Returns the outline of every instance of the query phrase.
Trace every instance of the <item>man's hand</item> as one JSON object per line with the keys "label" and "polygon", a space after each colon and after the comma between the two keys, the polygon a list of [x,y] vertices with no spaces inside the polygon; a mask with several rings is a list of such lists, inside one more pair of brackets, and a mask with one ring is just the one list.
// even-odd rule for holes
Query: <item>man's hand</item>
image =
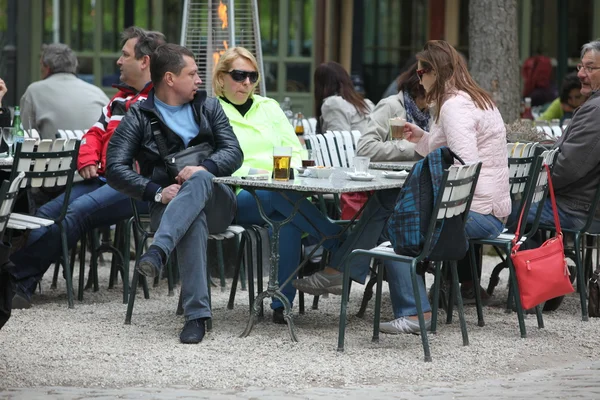
{"label": "man's hand", "polygon": [[80,170],[79,172],[80,176],[84,179],[90,179],[98,177],[97,170],[97,166],[95,165],[88,165]]}
{"label": "man's hand", "polygon": [[196,172],[201,170],[205,170],[207,169],[202,166],[186,166],[180,171],[178,175],[175,179],[180,184],[182,184],[187,180]]}
{"label": "man's hand", "polygon": [[165,187],[162,191],[162,196],[161,203],[163,204],[167,204],[176,196],[180,189],[181,185],[177,184],[173,184],[167,187]]}
{"label": "man's hand", "polygon": [[7,92],[7,87],[4,81],[0,78],[0,108],[2,105],[2,100],[4,96]]}

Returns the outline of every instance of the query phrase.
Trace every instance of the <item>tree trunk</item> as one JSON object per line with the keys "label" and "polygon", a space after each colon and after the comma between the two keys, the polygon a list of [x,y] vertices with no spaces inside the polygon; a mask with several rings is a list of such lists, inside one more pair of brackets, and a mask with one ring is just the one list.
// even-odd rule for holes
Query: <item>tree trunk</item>
{"label": "tree trunk", "polygon": [[476,82],[491,94],[506,123],[511,123],[519,118],[520,100],[520,84],[518,46],[517,0],[478,0],[469,2],[469,69]]}

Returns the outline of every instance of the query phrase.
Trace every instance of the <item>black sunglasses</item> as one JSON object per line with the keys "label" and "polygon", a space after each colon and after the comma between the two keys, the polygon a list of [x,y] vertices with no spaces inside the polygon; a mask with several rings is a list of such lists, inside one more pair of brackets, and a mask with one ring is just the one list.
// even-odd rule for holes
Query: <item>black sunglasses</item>
{"label": "black sunglasses", "polygon": [[234,81],[239,82],[243,82],[248,78],[252,84],[256,83],[259,77],[259,76],[258,72],[254,71],[233,70],[228,72],[231,76]]}

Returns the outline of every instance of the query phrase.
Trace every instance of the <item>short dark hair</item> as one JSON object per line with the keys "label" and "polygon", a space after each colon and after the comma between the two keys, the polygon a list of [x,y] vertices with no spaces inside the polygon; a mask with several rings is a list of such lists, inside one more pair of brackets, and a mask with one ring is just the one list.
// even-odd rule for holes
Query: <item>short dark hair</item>
{"label": "short dark hair", "polygon": [[184,56],[188,56],[194,59],[194,53],[187,48],[173,43],[169,43],[158,46],[150,58],[150,67],[152,83],[156,86],[160,83],[167,72],[170,72],[178,75],[185,66]]}
{"label": "short dark hair", "polygon": [[142,28],[135,26],[131,26],[123,31],[121,34],[121,45],[123,46],[129,39],[138,39],[134,47],[134,54],[136,59],[140,59],[145,56],[150,56],[158,46],[166,43],[166,39],[163,33],[156,31],[148,31]]}
{"label": "short dark hair", "polygon": [[572,89],[576,89],[581,90],[581,82],[577,76],[577,72],[572,72],[565,76],[562,83],[560,91],[560,102],[565,104],[569,104],[569,95]]}
{"label": "short dark hair", "polygon": [[404,72],[399,76],[397,80],[398,84],[398,91],[407,92],[413,100],[417,99],[419,97],[425,98],[426,93],[423,87],[420,83],[420,81],[416,72],[418,64],[415,62]]}

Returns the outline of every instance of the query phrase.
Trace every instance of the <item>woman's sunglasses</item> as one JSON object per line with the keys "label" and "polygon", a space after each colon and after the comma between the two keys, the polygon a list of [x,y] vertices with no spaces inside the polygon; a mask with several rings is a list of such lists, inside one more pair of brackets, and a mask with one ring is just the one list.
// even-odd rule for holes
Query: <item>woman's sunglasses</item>
{"label": "woman's sunglasses", "polygon": [[418,76],[419,80],[421,80],[423,75],[431,71],[431,68],[423,68],[421,69],[417,69],[416,72]]}
{"label": "woman's sunglasses", "polygon": [[228,72],[231,76],[234,81],[239,82],[243,82],[248,78],[252,84],[256,83],[258,79],[259,75],[258,72],[253,71],[233,70]]}

